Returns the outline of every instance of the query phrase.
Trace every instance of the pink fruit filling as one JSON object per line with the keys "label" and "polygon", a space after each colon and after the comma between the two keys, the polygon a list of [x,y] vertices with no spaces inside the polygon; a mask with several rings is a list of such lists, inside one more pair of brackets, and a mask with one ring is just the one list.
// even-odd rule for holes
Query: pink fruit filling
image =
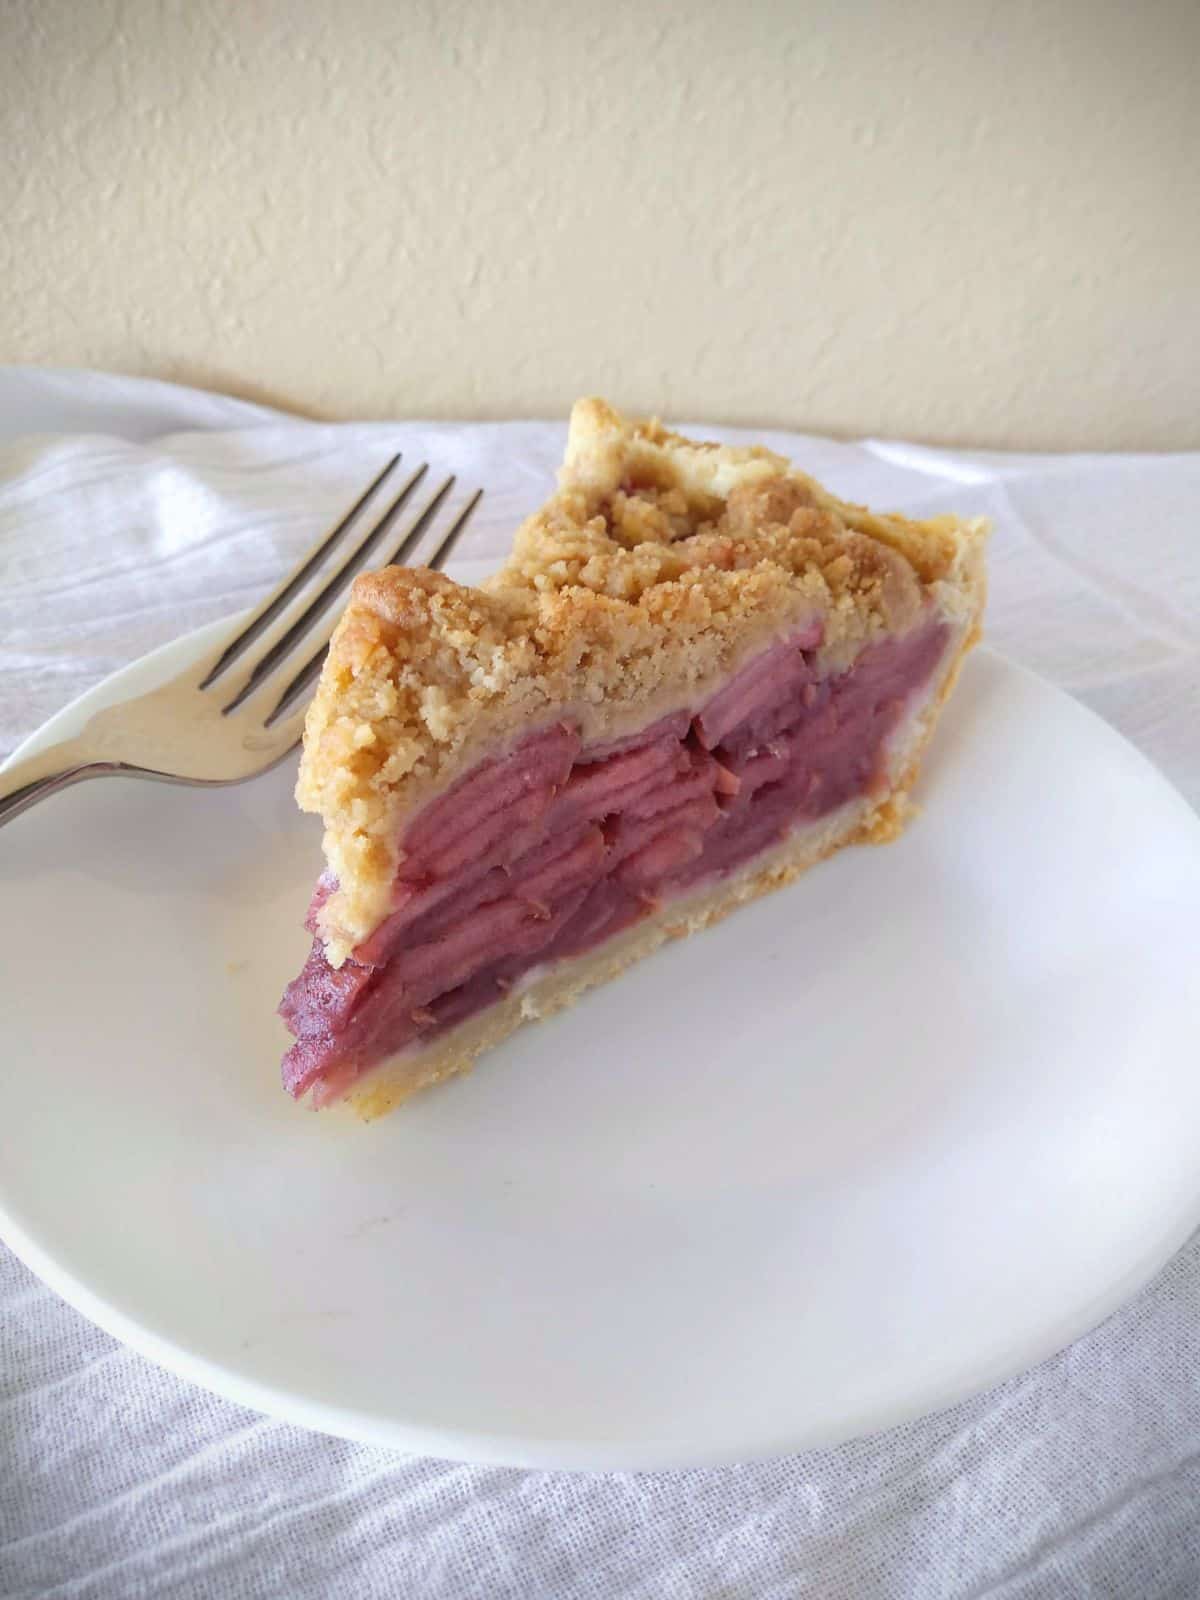
{"label": "pink fruit filling", "polygon": [[[758,656],[694,714],[679,712],[615,743],[582,747],[577,730],[565,722],[541,729],[495,760],[484,761],[419,813],[406,830],[391,914],[339,969],[329,966],[319,936],[279,1010],[296,1039],[283,1061],[283,1080],[290,1093],[325,1104],[381,1059],[435,1035],[501,999],[533,967],[586,952],[651,913],[665,900],[725,875],[782,840],[794,827],[818,820],[880,784],[886,743],[912,697],[928,684],[946,648],[948,628],[932,620],[901,639],[876,643],[838,676],[820,676],[814,662],[815,631],[795,636]],[[310,907],[309,927],[335,885],[323,878]]]}

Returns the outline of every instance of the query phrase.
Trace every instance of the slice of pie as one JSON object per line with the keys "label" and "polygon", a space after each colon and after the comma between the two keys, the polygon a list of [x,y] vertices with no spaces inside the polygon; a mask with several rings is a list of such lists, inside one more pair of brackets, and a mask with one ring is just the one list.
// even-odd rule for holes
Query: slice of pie
{"label": "slice of pie", "polygon": [[465,588],[432,571],[391,568],[357,578],[308,717],[297,800],[324,819],[326,866],[309,910],[312,952],[279,1008],[295,1039],[282,1064],[287,1091],[321,1106],[348,1096],[369,1116],[468,1066],[522,1023],[557,1010],[671,938],[696,931],[853,841],[892,839],[903,825],[918,760],[967,648],[977,639],[984,596],[985,524],[943,517],[919,523],[846,505],[770,451],[693,443],[654,423],[629,423],[598,399],[575,405],[559,492],[519,530],[509,563],[480,589]]}

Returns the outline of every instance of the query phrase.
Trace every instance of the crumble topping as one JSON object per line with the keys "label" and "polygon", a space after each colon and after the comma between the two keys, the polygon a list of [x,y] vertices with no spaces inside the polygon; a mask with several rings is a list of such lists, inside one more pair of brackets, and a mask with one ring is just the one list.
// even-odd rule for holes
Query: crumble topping
{"label": "crumble topping", "polygon": [[390,568],[358,577],[333,641],[307,721],[297,800],[325,820],[325,854],[338,886],[319,913],[329,959],[336,966],[387,915],[405,819],[482,755],[557,717],[576,722],[585,741],[619,737],[704,696],[771,639],[819,620],[824,632],[818,659],[827,670],[840,670],[874,639],[908,632],[933,605],[966,632],[982,609],[984,524],[944,517],[918,523],[846,505],[766,449],[693,443],[652,422],[630,423],[598,399],[574,407],[559,491],[519,529],[509,562],[479,589],[466,588],[425,569]]}

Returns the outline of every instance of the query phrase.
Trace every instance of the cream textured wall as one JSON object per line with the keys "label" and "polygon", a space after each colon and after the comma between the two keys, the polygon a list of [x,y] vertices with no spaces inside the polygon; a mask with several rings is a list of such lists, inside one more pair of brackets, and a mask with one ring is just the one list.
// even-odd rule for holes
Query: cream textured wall
{"label": "cream textured wall", "polygon": [[686,0],[410,0],[0,0],[0,359],[107,367],[224,388],[322,414],[557,415],[583,390],[670,415],[1002,445],[1175,447],[1200,445],[1200,4],[1195,0],[1048,0],[689,4]]}

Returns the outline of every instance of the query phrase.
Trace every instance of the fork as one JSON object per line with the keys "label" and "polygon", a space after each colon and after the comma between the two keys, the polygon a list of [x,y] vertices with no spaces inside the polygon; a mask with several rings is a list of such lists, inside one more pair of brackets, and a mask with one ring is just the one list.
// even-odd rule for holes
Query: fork
{"label": "fork", "polygon": [[[439,521],[456,480],[450,475],[417,511],[418,494],[429,465],[420,463],[379,517],[314,593],[311,589],[331,555],[345,547],[364,510],[401,463],[400,453],[390,459],[333,529],[321,537],[293,571],[232,634],[167,683],[143,695],[97,711],[78,735],[0,770],[0,826],[44,798],[78,782],[95,777],[123,775],[190,785],[227,785],[243,782],[281,763],[298,745],[309,700],[340,613],[326,615],[358,570],[408,507],[416,513],[384,565],[403,565]],[[440,571],[483,496],[481,488],[473,493],[421,566]]]}

